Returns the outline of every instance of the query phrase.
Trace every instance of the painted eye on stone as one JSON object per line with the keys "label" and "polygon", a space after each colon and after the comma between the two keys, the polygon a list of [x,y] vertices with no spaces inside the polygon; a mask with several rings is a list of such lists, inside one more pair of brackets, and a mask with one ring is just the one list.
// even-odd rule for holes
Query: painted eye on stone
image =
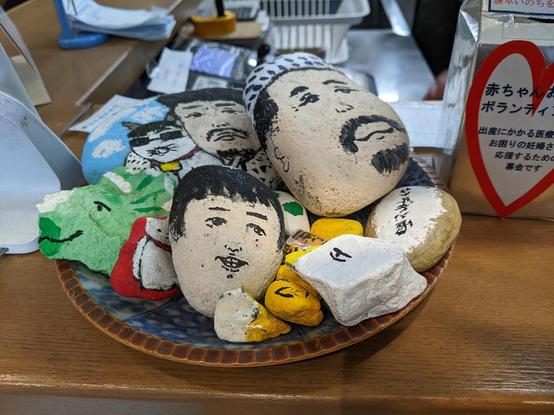
{"label": "painted eye on stone", "polygon": [[111,208],[102,202],[98,201],[96,201],[92,202],[96,205],[96,208],[98,212],[105,210],[109,212],[111,212]]}
{"label": "painted eye on stone", "polygon": [[193,112],[195,113],[192,113],[184,117],[185,118],[197,118],[202,116],[204,114],[197,112]]}
{"label": "painted eye on stone", "polygon": [[338,92],[341,93],[348,94],[352,92],[357,92],[358,90],[346,87],[341,87],[343,88],[337,88],[333,91],[336,93]]}
{"label": "painted eye on stone", "polygon": [[266,233],[263,228],[260,227],[260,226],[253,223],[248,223],[246,226],[254,231],[257,235],[262,236],[266,236]]}
{"label": "painted eye on stone", "polygon": [[215,226],[220,226],[228,222],[227,221],[227,220],[221,217],[212,217],[207,219],[206,218],[205,222],[208,227],[212,228]]}

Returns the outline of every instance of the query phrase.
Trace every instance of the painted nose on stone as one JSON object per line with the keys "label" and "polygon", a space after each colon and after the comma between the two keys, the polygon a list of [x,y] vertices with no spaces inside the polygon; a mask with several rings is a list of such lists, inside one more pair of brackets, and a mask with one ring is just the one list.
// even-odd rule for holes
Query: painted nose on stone
{"label": "painted nose on stone", "polygon": [[231,245],[227,244],[223,246],[231,253],[235,253],[242,252],[242,247],[238,246],[238,244],[236,245]]}
{"label": "painted nose on stone", "polygon": [[343,103],[340,103],[339,107],[335,108],[338,113],[345,113],[351,111],[354,107],[351,105]]}

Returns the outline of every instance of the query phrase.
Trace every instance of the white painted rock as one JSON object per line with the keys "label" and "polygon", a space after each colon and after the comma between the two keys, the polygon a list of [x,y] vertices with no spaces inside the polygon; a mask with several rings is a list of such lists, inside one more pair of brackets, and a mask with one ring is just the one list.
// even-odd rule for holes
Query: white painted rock
{"label": "white painted rock", "polygon": [[306,210],[293,196],[286,192],[280,191],[275,191],[283,212],[285,223],[285,232],[287,236],[292,236],[296,231],[301,230],[309,232],[310,226]]}
{"label": "white painted rock", "polygon": [[165,123],[176,122],[184,126],[185,130],[194,142],[204,151],[219,159],[221,164],[238,167],[248,172],[272,188],[278,185],[280,181],[276,173],[263,150],[246,111],[240,90],[227,88],[209,88],[162,96],[157,99],[170,108]]}
{"label": "white painted rock", "polygon": [[284,244],[284,222],[282,212],[274,193],[260,181],[239,169],[221,166],[203,166],[193,170],[182,179],[175,191],[170,217],[170,240],[175,268],[182,291],[191,306],[201,313],[213,317],[217,300],[224,292],[237,288],[242,288],[257,300],[263,295],[268,284],[273,278],[282,259]]}
{"label": "white painted rock", "polygon": [[416,271],[424,271],[435,265],[444,255],[458,235],[461,224],[461,215],[455,199],[447,193],[435,187],[411,186],[396,189],[381,200],[369,216],[365,231],[366,236],[379,238],[393,243],[403,248],[411,264]]}
{"label": "white painted rock", "polygon": [[269,313],[267,309],[256,301],[241,288],[238,288],[224,293],[218,301],[215,309],[214,322],[214,328],[218,337],[223,340],[234,342],[258,342],[290,332],[290,326]]}
{"label": "white painted rock", "polygon": [[386,241],[354,235],[342,235],[331,240],[319,248],[295,261],[294,268],[325,300],[336,320],[343,325],[352,326],[366,319],[398,311],[423,292],[427,284],[426,279],[414,271],[401,248]]}
{"label": "white painted rock", "polygon": [[351,81],[343,74],[313,55],[301,53],[280,56],[272,63],[263,64],[256,68],[248,79],[244,92],[244,100],[260,140],[272,164],[291,192],[308,210],[321,216],[334,217],[350,214],[373,202],[393,189],[405,173],[409,154],[408,136],[400,119],[389,105]]}

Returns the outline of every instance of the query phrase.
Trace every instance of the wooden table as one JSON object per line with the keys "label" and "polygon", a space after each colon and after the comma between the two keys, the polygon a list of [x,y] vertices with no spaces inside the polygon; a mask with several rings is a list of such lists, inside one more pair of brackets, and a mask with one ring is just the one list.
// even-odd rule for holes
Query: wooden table
{"label": "wooden table", "polygon": [[[159,359],[123,346],[100,332],[78,314],[64,294],[56,275],[55,264],[38,254],[1,257],[0,265],[0,414],[87,414],[97,413],[140,414],[262,413],[266,415],[289,413],[347,414],[455,412],[554,413],[554,223],[522,220],[504,220],[466,215],[449,265],[429,298],[407,317],[378,335],[342,351],[312,360],[276,367],[241,369],[223,369],[189,366]],[[53,40],[41,39],[52,54],[90,53],[88,65],[63,56],[59,62],[72,62],[77,66],[65,81],[55,81],[55,64],[46,65],[53,56],[34,54],[55,102],[40,109],[41,115],[55,131],[72,119],[76,99],[89,89],[98,94],[114,93],[110,84],[96,83],[95,79],[107,79],[127,57],[145,46],[136,41],[114,40],[101,47],[113,54],[111,59],[96,58],[94,51],[61,52],[53,46]],[[84,137],[73,133],[67,141],[78,153]],[[36,11],[19,8],[12,18],[21,18]],[[34,6],[47,7],[47,0],[36,0]]]}

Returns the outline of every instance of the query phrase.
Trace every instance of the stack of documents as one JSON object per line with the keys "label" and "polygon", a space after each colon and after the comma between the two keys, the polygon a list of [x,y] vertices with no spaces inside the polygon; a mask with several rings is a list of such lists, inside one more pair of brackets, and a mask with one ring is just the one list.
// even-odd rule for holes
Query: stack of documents
{"label": "stack of documents", "polygon": [[147,40],[157,40],[169,38],[175,25],[175,18],[166,9],[154,8],[150,10],[138,9],[133,10],[108,7],[97,4],[94,0],[63,0],[64,8],[74,29],[82,31],[105,33],[117,36]]}

